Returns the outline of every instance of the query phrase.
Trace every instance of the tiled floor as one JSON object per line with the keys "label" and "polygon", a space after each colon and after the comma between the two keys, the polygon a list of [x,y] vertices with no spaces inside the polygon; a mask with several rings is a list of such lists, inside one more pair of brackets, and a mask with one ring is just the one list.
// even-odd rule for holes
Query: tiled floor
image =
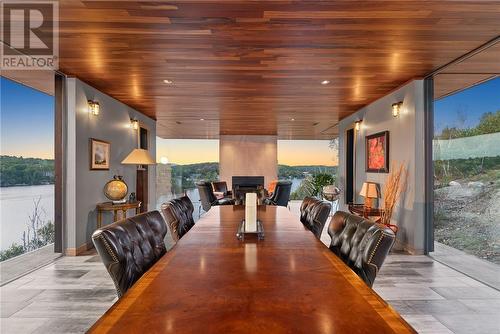
{"label": "tiled floor", "polygon": [[[500,333],[500,292],[462,274],[426,256],[414,256],[394,254],[389,256],[377,278],[374,288],[379,295],[386,300],[420,333]],[[51,264],[12,282],[0,288],[1,313],[0,326],[0,333],[82,333],[92,325],[112,304],[116,299],[114,287],[104,267],[96,255],[74,257],[62,257]],[[329,242],[325,232],[322,241]]]}

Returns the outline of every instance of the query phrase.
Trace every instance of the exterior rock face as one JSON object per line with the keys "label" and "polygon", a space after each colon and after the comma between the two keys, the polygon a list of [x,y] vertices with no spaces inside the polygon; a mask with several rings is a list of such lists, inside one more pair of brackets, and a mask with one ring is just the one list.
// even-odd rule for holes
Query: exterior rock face
{"label": "exterior rock face", "polygon": [[461,180],[461,186],[449,186],[435,189],[434,216],[434,233],[436,241],[500,265],[500,206],[500,182],[486,182]]}

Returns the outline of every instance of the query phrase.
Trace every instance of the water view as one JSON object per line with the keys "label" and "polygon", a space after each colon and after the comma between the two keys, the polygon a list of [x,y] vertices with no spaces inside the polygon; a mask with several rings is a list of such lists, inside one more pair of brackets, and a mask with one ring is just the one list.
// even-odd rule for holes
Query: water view
{"label": "water view", "polygon": [[40,185],[38,186],[28,186],[6,187],[0,188],[0,200],[1,236],[0,250],[4,251],[14,244],[23,245],[23,235],[27,241],[28,235],[28,231],[33,234],[32,222],[31,218],[35,218],[35,209],[38,202],[38,211],[36,214],[40,220],[38,223],[44,225],[54,220],[54,185]]}

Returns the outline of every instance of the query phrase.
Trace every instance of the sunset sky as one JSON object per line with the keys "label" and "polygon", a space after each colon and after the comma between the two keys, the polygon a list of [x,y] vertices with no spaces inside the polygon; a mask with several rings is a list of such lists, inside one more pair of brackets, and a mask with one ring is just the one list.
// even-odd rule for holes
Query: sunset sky
{"label": "sunset sky", "polygon": [[[157,162],[163,157],[167,158],[169,162],[180,164],[187,164],[201,162],[217,162],[219,159],[219,144],[218,140],[177,140],[157,138]],[[336,152],[329,148],[329,140],[298,140],[294,141],[286,140],[278,140],[278,163],[288,165],[325,165],[330,166],[337,165]]]}
{"label": "sunset sky", "polygon": [[7,155],[53,159],[54,157],[54,98],[49,95],[9,80],[2,77],[0,83],[0,118],[1,128],[0,155]]}

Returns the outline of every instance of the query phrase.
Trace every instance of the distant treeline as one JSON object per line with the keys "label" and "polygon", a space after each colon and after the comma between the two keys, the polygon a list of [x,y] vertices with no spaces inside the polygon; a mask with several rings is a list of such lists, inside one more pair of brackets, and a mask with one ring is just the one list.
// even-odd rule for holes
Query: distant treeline
{"label": "distant treeline", "polygon": [[449,127],[445,127],[440,134],[436,135],[436,139],[450,139],[468,137],[491,133],[500,132],[500,110],[493,112],[488,112],[483,114],[478,125],[474,127],[468,128]]}
{"label": "distant treeline", "polygon": [[[188,189],[195,187],[195,182],[199,180],[214,181],[219,179],[219,163],[215,162],[208,162],[206,163],[200,163],[185,165],[172,165],[172,185],[175,190],[181,190],[177,188]],[[296,166],[278,165],[278,176],[280,179],[297,178],[303,178],[308,174],[326,173],[333,175],[336,173],[337,167],[325,166]],[[182,180],[179,186],[178,180]]]}
{"label": "distant treeline", "polygon": [[278,176],[280,179],[295,178],[304,178],[308,174],[318,174],[318,173],[334,175],[337,173],[337,166],[298,166],[278,165]]}
{"label": "distant treeline", "polygon": [[0,186],[4,187],[24,185],[35,185],[54,184],[54,160],[49,159],[29,158],[1,155],[0,158]]}

